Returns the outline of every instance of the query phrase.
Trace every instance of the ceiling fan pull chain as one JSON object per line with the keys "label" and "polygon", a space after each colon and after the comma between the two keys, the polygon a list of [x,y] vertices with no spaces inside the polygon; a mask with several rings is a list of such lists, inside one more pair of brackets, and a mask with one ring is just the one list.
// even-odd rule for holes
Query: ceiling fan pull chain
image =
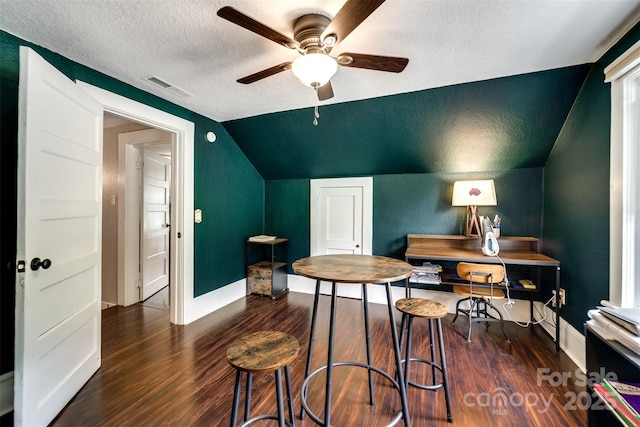
{"label": "ceiling fan pull chain", "polygon": [[[317,120],[319,117],[318,105],[316,102],[314,109],[314,116],[313,125],[316,126],[318,125],[318,120]],[[313,86],[313,87],[316,92],[316,96],[318,92],[318,86],[317,84]]]}

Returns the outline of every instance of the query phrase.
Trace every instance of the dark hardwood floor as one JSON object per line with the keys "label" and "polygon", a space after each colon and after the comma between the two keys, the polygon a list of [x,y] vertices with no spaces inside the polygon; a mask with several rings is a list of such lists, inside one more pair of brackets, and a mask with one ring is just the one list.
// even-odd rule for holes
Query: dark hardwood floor
{"label": "dark hardwood floor", "polygon": [[[52,426],[229,426],[235,373],[226,360],[226,348],[241,335],[260,330],[281,330],[294,336],[300,341],[300,354],[291,368],[296,409],[300,408],[299,393],[304,373],[313,295],[294,293],[283,294],[275,300],[250,295],[186,326],[170,325],[167,300],[164,292],[148,301],[129,307],[113,307],[102,311],[102,366],[53,422]],[[513,343],[507,344],[497,326],[474,325],[472,344],[465,340],[466,319],[460,319],[451,326],[451,314],[442,321],[449,374],[453,419],[453,424],[447,424],[444,393],[409,388],[407,394],[413,426],[581,426],[586,424],[583,387],[575,386],[577,366],[563,353],[556,355],[553,342],[539,329],[524,329],[508,321],[507,329]],[[400,407],[400,402],[389,383],[380,376],[374,376],[376,405],[367,405],[366,369],[337,367],[334,372],[332,423],[337,426],[381,426],[387,424]],[[361,301],[339,298],[338,305],[336,346],[336,361],[353,360],[366,361]],[[370,316],[374,364],[392,373],[393,358],[386,305],[371,304]],[[255,375],[251,414],[275,413],[273,375]],[[321,296],[313,368],[325,363],[329,297]],[[429,354],[427,321],[415,320],[413,354]],[[322,417],[321,391],[324,383],[324,370],[310,382],[309,405]],[[414,369],[418,381],[430,380],[430,369]],[[565,384],[551,383],[544,374],[569,377]],[[303,427],[314,425],[308,416],[302,421],[296,413],[296,424]],[[254,425],[277,425],[272,421]]]}

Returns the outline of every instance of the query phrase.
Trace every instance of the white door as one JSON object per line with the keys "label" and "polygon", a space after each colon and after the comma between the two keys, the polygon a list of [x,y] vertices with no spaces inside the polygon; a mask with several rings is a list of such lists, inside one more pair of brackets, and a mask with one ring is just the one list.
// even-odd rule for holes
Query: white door
{"label": "white door", "polygon": [[[372,177],[365,178],[339,178],[311,180],[310,221],[310,255],[339,254],[372,254],[372,238],[373,200]],[[354,298],[361,298],[361,288],[357,286],[339,284],[337,292],[339,296]],[[330,294],[331,289],[328,283],[322,283],[321,293]]]}
{"label": "white door", "polygon": [[[100,366],[101,224],[102,106],[30,49],[21,46],[20,50],[17,259],[19,268],[24,260],[24,272],[18,272],[16,279],[14,418],[16,425],[39,426],[48,424]],[[36,258],[43,260],[38,265]]]}
{"label": "white door", "polygon": [[372,248],[372,178],[323,179],[311,181],[311,255],[334,254],[371,254]]}
{"label": "white door", "polygon": [[142,299],[145,300],[169,284],[169,261],[170,193],[170,159],[144,148],[143,171],[142,231],[141,244],[142,274]]}
{"label": "white door", "polygon": [[358,187],[321,187],[319,197],[319,248],[319,252],[325,254],[362,254],[362,188]]}

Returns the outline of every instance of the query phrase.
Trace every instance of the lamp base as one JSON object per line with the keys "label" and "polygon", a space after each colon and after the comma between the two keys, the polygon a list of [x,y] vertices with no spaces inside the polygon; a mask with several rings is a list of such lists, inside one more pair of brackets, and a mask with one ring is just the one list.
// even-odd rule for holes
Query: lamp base
{"label": "lamp base", "polygon": [[470,237],[472,236],[479,237],[481,234],[478,215],[477,214],[477,205],[468,205],[467,208],[466,226],[466,230],[465,235]]}

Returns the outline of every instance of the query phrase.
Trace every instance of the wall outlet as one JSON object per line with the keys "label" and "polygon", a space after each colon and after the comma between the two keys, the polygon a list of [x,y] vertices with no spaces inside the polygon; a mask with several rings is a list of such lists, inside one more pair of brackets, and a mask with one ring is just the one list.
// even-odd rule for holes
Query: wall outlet
{"label": "wall outlet", "polygon": [[553,297],[552,302],[552,307],[557,307],[555,306],[561,307],[565,305],[566,305],[566,294],[565,289],[561,288],[559,290],[559,299],[556,295],[556,291],[552,290]]}

